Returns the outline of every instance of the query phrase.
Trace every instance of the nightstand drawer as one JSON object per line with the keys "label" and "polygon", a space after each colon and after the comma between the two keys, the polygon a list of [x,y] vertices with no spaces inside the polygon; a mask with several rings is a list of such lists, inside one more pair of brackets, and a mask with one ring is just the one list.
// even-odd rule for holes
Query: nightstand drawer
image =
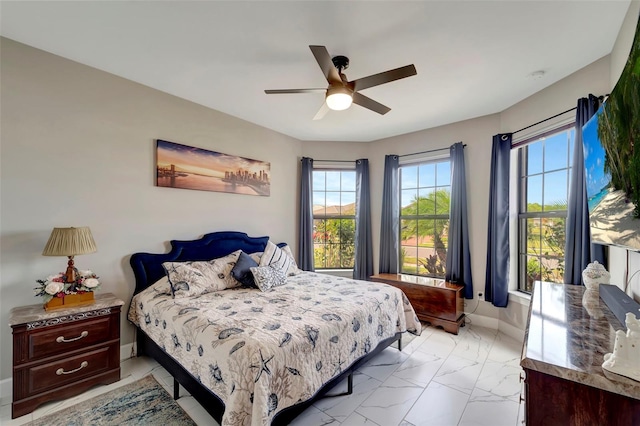
{"label": "nightstand drawer", "polygon": [[94,350],[68,358],[64,358],[53,362],[42,364],[27,368],[25,372],[28,378],[28,385],[27,394],[30,395],[36,394],[63,386],[80,380],[84,378],[93,376],[117,367],[119,362],[118,356],[119,352],[113,345],[101,347]]}
{"label": "nightstand drawer", "polygon": [[99,343],[107,341],[110,337],[110,325],[111,317],[107,316],[72,324],[42,329],[42,330],[30,332],[28,338],[28,359],[32,360],[48,356],[66,353],[74,350],[84,348]]}
{"label": "nightstand drawer", "polygon": [[41,304],[13,308],[10,313],[9,320],[13,336],[13,385],[12,418],[20,417],[35,410],[40,405],[50,401],[73,397],[98,384],[109,384],[120,380],[120,324],[121,306],[125,303],[110,293],[96,294],[94,303],[90,305],[68,307],[49,312],[44,310]]}

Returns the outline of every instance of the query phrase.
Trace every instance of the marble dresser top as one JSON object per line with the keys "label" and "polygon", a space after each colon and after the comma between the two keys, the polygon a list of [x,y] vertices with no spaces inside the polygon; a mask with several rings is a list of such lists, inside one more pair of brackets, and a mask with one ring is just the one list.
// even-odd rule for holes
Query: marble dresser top
{"label": "marble dresser top", "polygon": [[9,319],[9,325],[14,327],[14,325],[46,320],[63,316],[67,316],[80,313],[104,309],[116,306],[120,306],[125,305],[123,301],[117,298],[112,293],[97,293],[93,304],[67,308],[45,311],[42,303],[26,306],[13,308],[10,312]]}
{"label": "marble dresser top", "polygon": [[599,298],[595,306],[588,304],[589,310],[583,306],[582,300],[585,289],[581,286],[537,282],[533,294],[521,360],[521,366],[525,368],[640,400],[640,382],[603,370],[601,366],[604,361],[604,355],[613,351],[616,330],[626,330],[613,315],[605,303]]}

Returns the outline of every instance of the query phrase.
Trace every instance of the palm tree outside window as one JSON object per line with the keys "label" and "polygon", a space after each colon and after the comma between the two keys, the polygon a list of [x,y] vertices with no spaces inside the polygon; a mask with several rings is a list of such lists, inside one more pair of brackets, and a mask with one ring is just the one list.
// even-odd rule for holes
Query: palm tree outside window
{"label": "palm tree outside window", "polygon": [[446,266],[446,255],[448,243],[449,212],[451,188],[451,173],[450,160],[446,158],[416,164],[400,165],[400,187],[401,191],[400,202],[400,238],[399,269],[401,273],[444,278]]}

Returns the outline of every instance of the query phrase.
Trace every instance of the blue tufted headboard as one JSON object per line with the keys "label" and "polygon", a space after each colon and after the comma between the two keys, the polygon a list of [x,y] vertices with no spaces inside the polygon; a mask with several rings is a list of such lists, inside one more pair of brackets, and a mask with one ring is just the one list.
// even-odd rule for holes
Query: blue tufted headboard
{"label": "blue tufted headboard", "polygon": [[[162,266],[162,262],[175,261],[196,261],[209,260],[223,256],[240,249],[247,253],[260,252],[264,250],[269,240],[269,236],[259,237],[249,237],[246,233],[227,231],[210,233],[197,240],[184,241],[174,240],[170,241],[171,249],[169,253],[162,254],[136,253],[131,256],[130,263],[135,275],[136,282],[135,295],[157,281],[166,274]],[[286,245],[281,243],[277,246]]]}

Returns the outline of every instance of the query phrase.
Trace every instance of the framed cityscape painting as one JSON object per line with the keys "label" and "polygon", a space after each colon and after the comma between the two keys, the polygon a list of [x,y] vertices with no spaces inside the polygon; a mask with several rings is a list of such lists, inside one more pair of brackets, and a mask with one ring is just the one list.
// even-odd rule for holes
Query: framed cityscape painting
{"label": "framed cityscape painting", "polygon": [[250,195],[270,196],[270,163],[266,162],[222,153],[162,140],[156,140],[156,186],[231,193]]}

